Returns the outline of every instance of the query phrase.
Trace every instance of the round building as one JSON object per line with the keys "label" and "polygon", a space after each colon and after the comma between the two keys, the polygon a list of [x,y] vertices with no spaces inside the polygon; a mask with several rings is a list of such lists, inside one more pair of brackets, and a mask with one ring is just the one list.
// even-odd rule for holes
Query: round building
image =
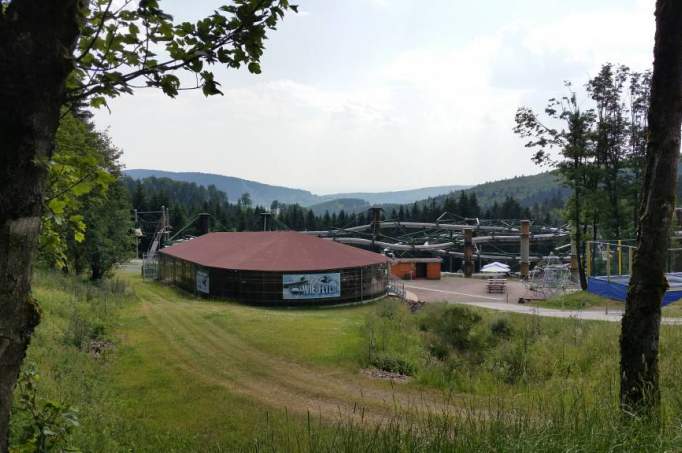
{"label": "round building", "polygon": [[251,304],[281,305],[333,304],[362,301],[385,295],[388,281],[388,259],[383,255],[324,239],[296,232],[287,231],[283,232],[221,232],[211,233],[159,250],[159,279],[195,293],[213,297],[227,298]]}

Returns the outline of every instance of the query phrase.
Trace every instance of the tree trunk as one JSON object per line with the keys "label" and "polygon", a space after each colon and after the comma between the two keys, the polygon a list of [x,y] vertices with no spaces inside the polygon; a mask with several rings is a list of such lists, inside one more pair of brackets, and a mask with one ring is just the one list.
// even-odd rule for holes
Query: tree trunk
{"label": "tree trunk", "polygon": [[78,0],[54,0],[37,2],[30,0],[13,0],[0,15],[0,124],[0,453],[8,451],[8,429],[13,390],[32,334],[40,319],[39,310],[30,293],[33,252],[36,248],[42,211],[43,190],[64,94],[65,81],[72,68],[71,58],[78,34],[81,6]]}
{"label": "tree trunk", "polygon": [[637,248],[628,294],[620,341],[621,353],[621,385],[620,390],[621,404],[624,410],[656,416],[660,397],[658,375],[658,352],[662,297],[667,287],[665,276],[666,252],[672,215],[674,209],[678,160],[680,148],[680,130],[682,126],[682,3],[678,0],[658,0],[656,7],[656,30],[654,52],[654,65],[651,88],[646,166],[640,206],[640,224],[637,235]]}
{"label": "tree trunk", "polygon": [[99,261],[99,258],[95,258],[95,260],[91,265],[91,275],[90,277],[91,281],[97,281],[102,279],[104,275],[104,271],[102,266]]}
{"label": "tree trunk", "polygon": [[583,259],[584,255],[583,248],[583,240],[580,229],[581,225],[580,218],[581,206],[580,189],[577,183],[574,187],[575,196],[574,194],[575,226],[575,238],[579,280],[582,291],[587,289],[587,281]]}

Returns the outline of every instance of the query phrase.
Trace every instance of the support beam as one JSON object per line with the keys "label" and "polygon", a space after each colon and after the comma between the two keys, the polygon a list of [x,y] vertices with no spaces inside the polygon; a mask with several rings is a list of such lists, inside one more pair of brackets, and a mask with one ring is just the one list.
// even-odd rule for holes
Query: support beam
{"label": "support beam", "polygon": [[463,232],[464,232],[464,259],[463,268],[465,277],[470,278],[473,274],[474,270],[473,251],[474,253],[473,233],[473,229],[469,228],[465,228]]}
{"label": "support beam", "polygon": [[577,252],[577,245],[575,241],[574,236],[571,236],[570,251],[571,251],[570,260],[570,270],[572,275],[575,276],[577,275],[579,270]]}
{"label": "support beam", "polygon": [[371,225],[372,231],[372,239],[373,243],[377,241],[380,233],[381,223],[381,214],[383,209],[379,207],[373,207],[368,210],[371,212],[372,221]]}
{"label": "support beam", "polygon": [[520,274],[522,279],[527,279],[529,274],[529,270],[530,238],[530,220],[521,220],[520,245]]}

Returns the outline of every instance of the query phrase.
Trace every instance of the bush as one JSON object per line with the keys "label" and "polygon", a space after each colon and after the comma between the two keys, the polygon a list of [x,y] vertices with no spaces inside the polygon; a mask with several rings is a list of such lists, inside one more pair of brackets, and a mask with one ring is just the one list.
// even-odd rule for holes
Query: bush
{"label": "bush", "polygon": [[420,325],[421,330],[432,333],[441,342],[458,351],[469,351],[477,348],[479,342],[472,334],[472,329],[479,323],[481,319],[480,315],[465,307],[459,306],[448,306],[446,309],[433,311],[422,319]]}
{"label": "bush", "polygon": [[387,371],[414,374],[419,363],[424,355],[422,340],[417,330],[414,316],[409,311],[405,305],[397,301],[389,300],[377,305],[376,310],[368,316],[364,328],[364,332],[367,343],[366,349],[368,354],[365,364],[373,366]]}
{"label": "bush", "polygon": [[528,353],[521,342],[506,343],[498,353],[493,362],[491,371],[507,384],[513,385],[518,383],[527,381],[528,373]]}
{"label": "bush", "polygon": [[86,316],[79,311],[74,309],[69,318],[69,322],[64,333],[64,343],[80,349],[87,347],[92,340],[100,340],[104,338],[106,330],[104,323],[100,320]]}
{"label": "bush", "polygon": [[504,318],[497,318],[490,326],[490,331],[493,337],[500,339],[508,340],[512,337],[513,331],[511,324],[508,319]]}
{"label": "bush", "polygon": [[372,358],[371,363],[374,367],[384,371],[410,376],[414,375],[416,372],[416,365],[405,358],[383,354],[378,354]]}
{"label": "bush", "polygon": [[443,360],[447,359],[450,354],[450,348],[445,344],[438,338],[433,338],[432,336],[431,341],[428,341],[427,347],[431,355],[439,360]]}

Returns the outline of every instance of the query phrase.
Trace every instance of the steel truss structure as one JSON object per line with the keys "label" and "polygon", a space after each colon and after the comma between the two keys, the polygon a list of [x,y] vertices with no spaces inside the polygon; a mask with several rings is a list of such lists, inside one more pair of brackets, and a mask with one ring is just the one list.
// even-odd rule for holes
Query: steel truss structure
{"label": "steel truss structure", "polygon": [[[521,220],[497,220],[458,218],[445,213],[433,222],[409,222],[392,219],[372,222],[364,225],[315,231],[305,231],[304,233],[314,235],[344,243],[375,249],[382,249],[386,253],[398,257],[431,255],[445,257],[465,258],[465,231],[470,230],[472,235],[473,255],[475,259],[506,261],[519,261],[521,237]],[[569,231],[564,227],[557,228],[531,223],[529,238],[530,244],[546,243],[551,249],[551,245],[561,245],[563,250],[570,239]],[[542,261],[544,254],[530,255],[529,260],[535,262]]]}

